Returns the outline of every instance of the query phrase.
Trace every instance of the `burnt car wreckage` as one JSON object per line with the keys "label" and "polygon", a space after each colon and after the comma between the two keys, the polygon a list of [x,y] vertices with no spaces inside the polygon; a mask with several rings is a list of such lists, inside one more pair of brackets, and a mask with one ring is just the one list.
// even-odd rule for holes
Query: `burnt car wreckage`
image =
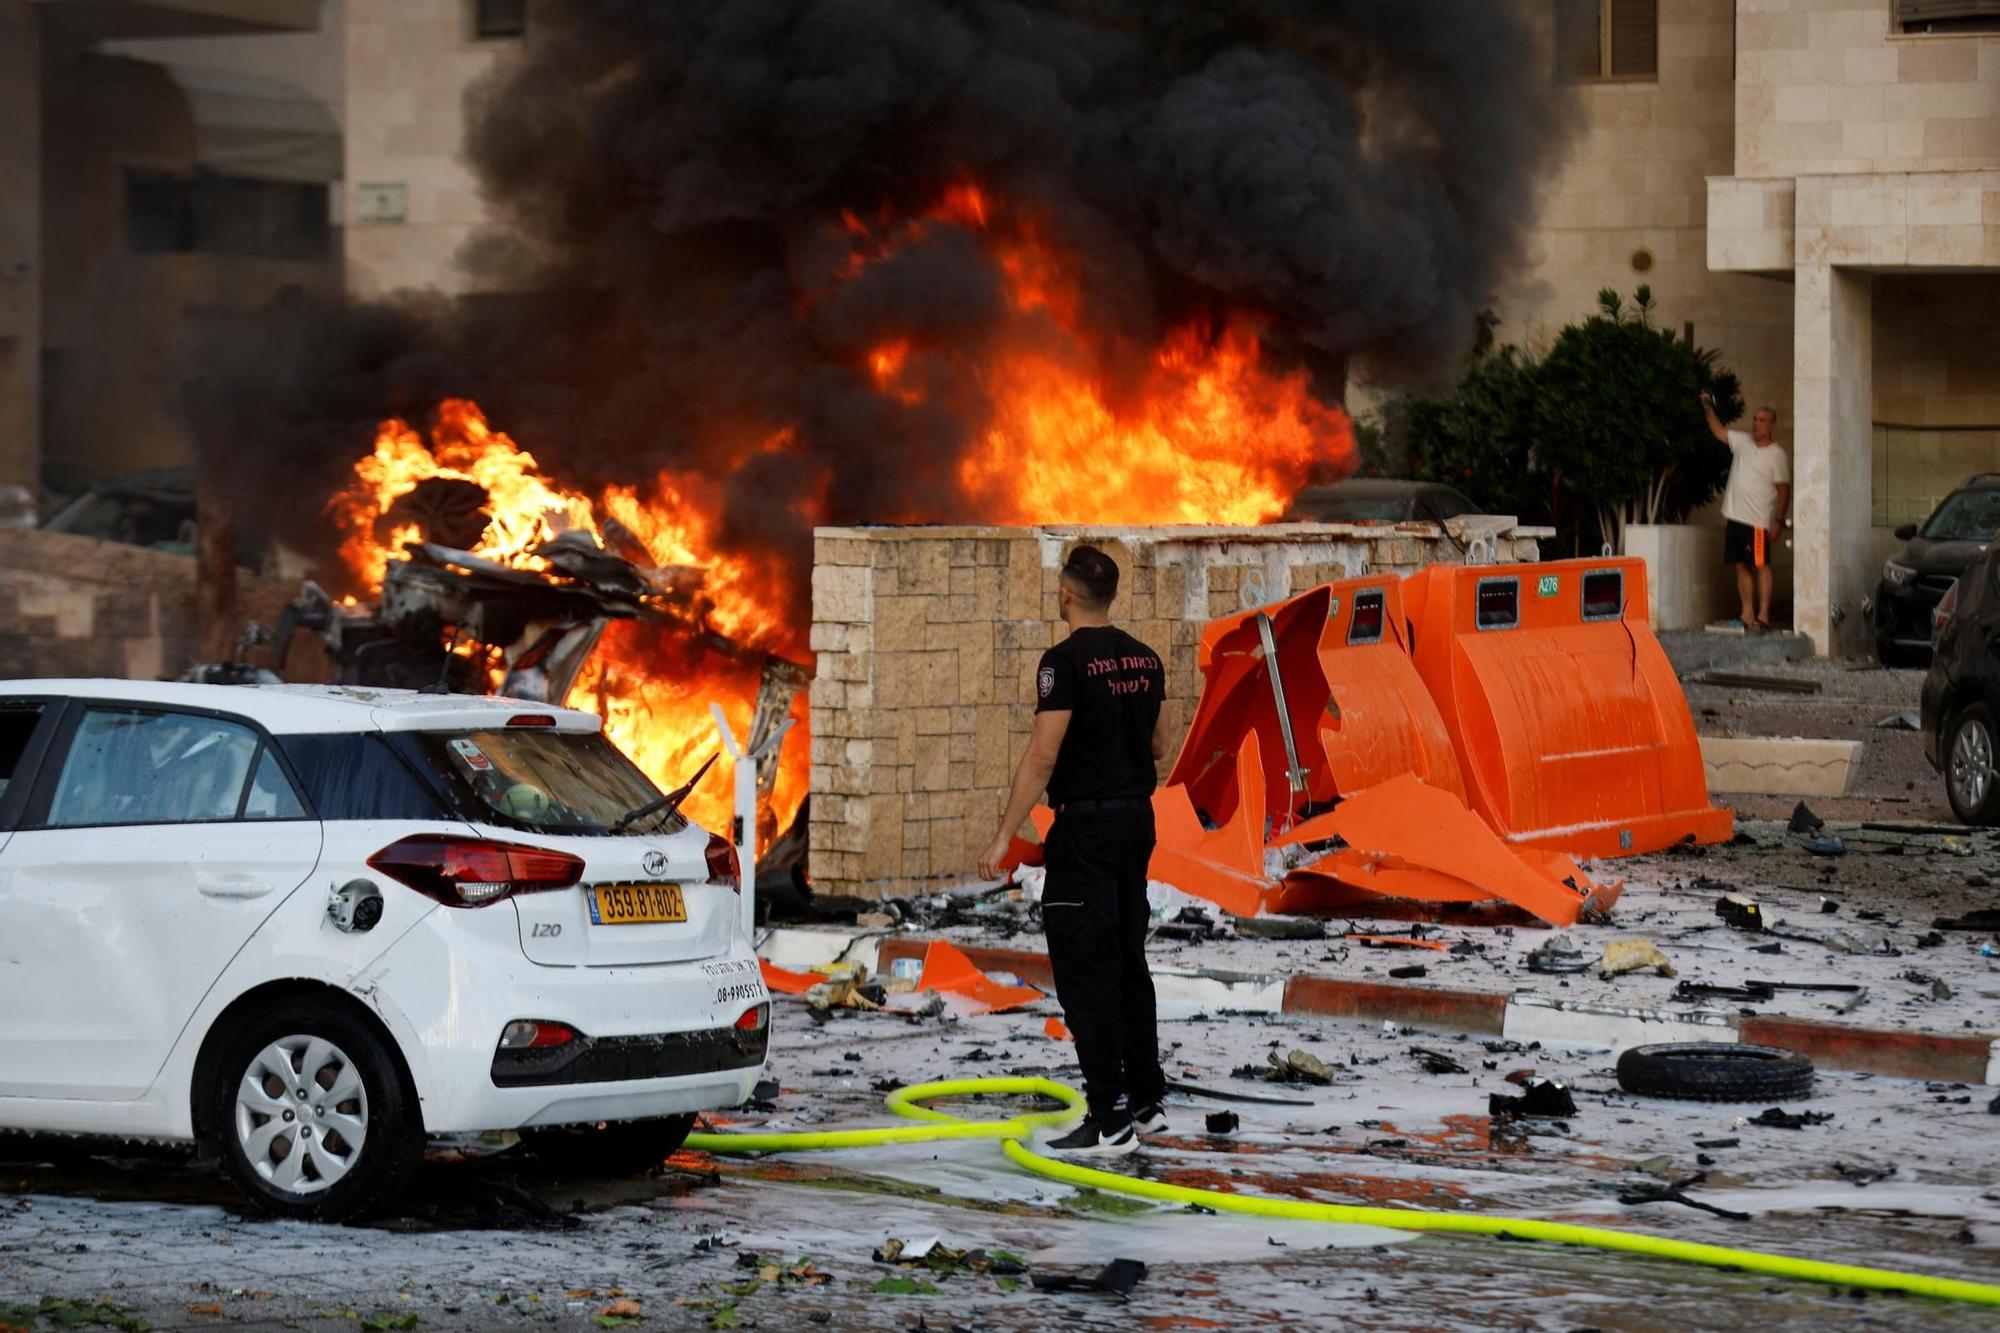
{"label": "burnt car wreckage", "polygon": [[[429,478],[383,515],[383,525],[414,525],[424,539],[404,543],[405,559],[388,562],[375,606],[342,603],[311,579],[284,609],[275,631],[253,623],[239,641],[239,659],[255,646],[269,645],[273,664],[265,669],[242,660],[196,666],[180,679],[215,684],[283,683],[290,649],[301,631],[317,636],[331,665],[333,684],[503,696],[563,704],[610,623],[620,619],[667,626],[693,648],[759,666],[761,677],[745,752],[755,752],[782,727],[812,675],[807,666],[735,641],[712,627],[700,567],[654,565],[643,545],[613,522],[606,524],[606,544],[580,528],[565,531],[532,549],[544,569],[511,566],[471,553],[490,521],[484,489],[468,481]],[[758,881],[778,891],[785,884],[803,896],[808,806],[804,804],[757,858]],[[780,749],[773,745],[758,761],[756,792],[759,811],[768,811],[780,764]]]}

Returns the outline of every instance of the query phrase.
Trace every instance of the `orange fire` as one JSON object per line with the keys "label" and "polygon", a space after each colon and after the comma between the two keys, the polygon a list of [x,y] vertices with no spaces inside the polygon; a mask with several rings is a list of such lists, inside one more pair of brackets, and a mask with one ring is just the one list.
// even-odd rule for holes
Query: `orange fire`
{"label": "orange fire", "polygon": [[[607,521],[619,524],[627,551],[635,540],[654,567],[683,566],[701,570],[706,623],[743,646],[809,661],[800,644],[766,608],[787,603],[784,573],[714,551],[711,518],[720,500],[712,481],[664,472],[647,487],[615,486],[592,498],[547,477],[533,455],[490,426],[475,403],[450,398],[441,403],[428,439],[401,419],[382,422],[372,453],[355,465],[353,482],[329,506],[344,535],[340,555],[354,582],[369,595],[378,593],[388,564],[420,531],[390,515],[395,502],[429,477],[473,481],[487,490],[492,521],[471,553],[522,568],[546,567],[532,551],[540,543],[579,527],[605,541]],[[609,626],[566,702],[603,716],[605,732],[663,789],[680,785],[721,744],[708,705],[719,702],[739,740],[748,732],[761,668],[755,657],[734,658],[690,642],[666,640],[660,631],[638,622],[616,621]],[[794,711],[800,722],[786,742],[770,808],[782,827],[805,797],[809,747],[802,700]],[[733,783],[726,758],[705,777],[683,806],[690,817],[710,828],[724,828],[733,809]]]}
{"label": "orange fire", "polygon": [[[970,182],[945,188],[931,210],[917,217],[843,215],[835,233],[846,252],[831,281],[845,283],[941,226],[968,229],[1003,276],[1009,325],[975,365],[962,348],[925,344],[915,336],[886,339],[857,366],[880,393],[910,407],[925,406],[939,383],[974,384],[983,414],[955,470],[956,493],[938,495],[929,512],[837,516],[853,520],[1139,524],[1255,524],[1276,516],[1317,466],[1344,471],[1354,452],[1346,414],[1314,397],[1306,373],[1271,368],[1252,312],[1184,324],[1153,348],[1126,349],[1089,328],[1080,261],[1049,241],[1036,219]],[[574,527],[638,542],[654,565],[700,569],[707,624],[743,645],[809,663],[803,626],[788,623],[797,572],[718,553],[712,539],[719,487],[711,476],[673,472],[590,496],[559,484],[470,402],[446,400],[427,439],[403,420],[386,421],[348,489],[330,506],[344,534],[341,556],[358,587],[372,594],[416,526],[395,520],[391,506],[426,477],[460,478],[487,489],[493,519],[475,554],[535,568],[534,546]],[[606,730],[662,787],[681,783],[718,744],[707,704],[720,701],[739,736],[747,729],[759,664],[709,651],[691,636],[638,622],[612,624],[568,700],[603,716]],[[772,810],[786,821],[805,794],[809,743],[802,724],[786,742]],[[726,821],[732,801],[728,766],[720,763],[686,804],[690,815],[714,828]],[[782,430],[746,452],[793,451],[793,433]]]}
{"label": "orange fire", "polygon": [[[1216,327],[1198,320],[1175,329],[1139,363],[1146,367],[1138,385],[1109,390],[1083,309],[1082,277],[1073,258],[1049,244],[1032,218],[1014,214],[973,184],[947,189],[927,217],[872,229],[851,215],[844,220],[851,256],[848,277],[940,226],[957,225],[975,232],[1003,275],[1014,328],[975,376],[991,409],[971,449],[958,463],[958,512],[933,517],[1007,523],[1204,524],[1253,525],[1278,516],[1317,465],[1345,472],[1353,457],[1352,427],[1344,412],[1315,398],[1305,371],[1277,372],[1265,365],[1256,322],[1242,314]],[[867,368],[879,391],[914,405],[926,396],[910,369],[916,351],[908,339],[893,339],[870,352]]]}

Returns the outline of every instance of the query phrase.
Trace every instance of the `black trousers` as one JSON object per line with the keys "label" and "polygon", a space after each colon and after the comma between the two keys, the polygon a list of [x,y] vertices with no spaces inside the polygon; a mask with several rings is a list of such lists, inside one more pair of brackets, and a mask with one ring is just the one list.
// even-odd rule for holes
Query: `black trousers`
{"label": "black trousers", "polygon": [[1158,1055],[1154,990],[1144,950],[1150,914],[1146,896],[1147,869],[1156,836],[1150,801],[1127,804],[1060,811],[1047,840],[1042,912],[1057,995],[1075,1042],[1091,1114],[1106,1116],[1122,1093],[1133,1110],[1161,1100],[1167,1088]]}

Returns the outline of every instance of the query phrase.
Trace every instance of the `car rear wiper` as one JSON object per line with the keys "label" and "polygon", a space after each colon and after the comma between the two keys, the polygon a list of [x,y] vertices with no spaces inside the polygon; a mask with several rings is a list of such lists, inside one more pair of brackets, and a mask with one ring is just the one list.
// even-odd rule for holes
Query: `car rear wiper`
{"label": "car rear wiper", "polygon": [[659,812],[672,812],[684,801],[719,756],[719,754],[710,757],[685,784],[625,814],[610,827],[609,832],[614,835],[621,833],[634,822]]}

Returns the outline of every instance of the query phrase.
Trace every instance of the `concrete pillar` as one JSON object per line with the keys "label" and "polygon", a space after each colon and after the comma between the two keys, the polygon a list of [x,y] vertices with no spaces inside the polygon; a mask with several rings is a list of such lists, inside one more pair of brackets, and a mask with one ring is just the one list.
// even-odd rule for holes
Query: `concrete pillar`
{"label": "concrete pillar", "polygon": [[1861,655],[1868,651],[1869,633],[1861,613],[1862,599],[1872,593],[1871,528],[1872,468],[1872,280],[1868,274],[1820,262],[1801,262],[1795,272],[1794,417],[1795,625],[1823,656]]}
{"label": "concrete pillar", "polygon": [[34,7],[26,0],[0,0],[0,141],[0,484],[18,484],[39,490],[40,455],[41,269],[41,132],[40,45]]}

